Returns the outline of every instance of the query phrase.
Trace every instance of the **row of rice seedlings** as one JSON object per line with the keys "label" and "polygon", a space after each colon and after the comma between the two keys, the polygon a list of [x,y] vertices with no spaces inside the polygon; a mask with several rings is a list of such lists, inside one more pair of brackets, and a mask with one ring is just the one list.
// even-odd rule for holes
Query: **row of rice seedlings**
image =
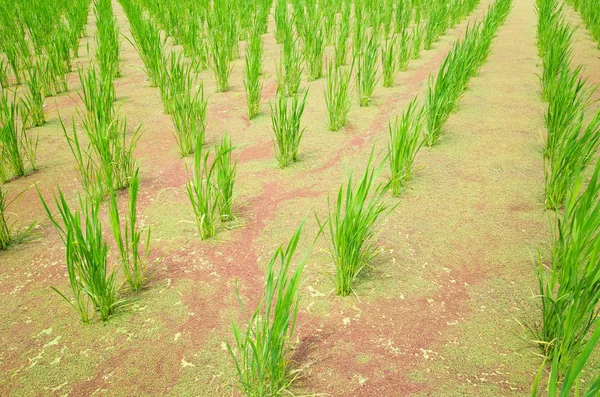
{"label": "row of rice seedlings", "polygon": [[600,48],[600,5],[597,1],[593,0],[567,0],[567,3],[571,4],[580,14],[592,38],[598,42],[598,48]]}
{"label": "row of rice seedlings", "polygon": [[26,227],[19,230],[16,224],[16,220],[11,220],[10,218],[9,207],[15,203],[26,190],[21,192],[8,201],[8,191],[4,189],[0,188],[0,251],[6,250],[11,246],[24,241],[30,237],[33,229],[37,223],[33,223]]}
{"label": "row of rice seedlings", "polygon": [[234,321],[232,325],[235,344],[226,344],[236,368],[240,387],[247,396],[272,396],[284,394],[298,375],[298,370],[289,370],[289,353],[294,334],[299,304],[299,292],[301,276],[306,263],[306,255],[301,259],[293,271],[292,260],[298,245],[302,229],[302,224],[296,231],[285,249],[281,246],[276,250],[267,267],[265,281],[265,290],[245,329]]}
{"label": "row of rice seedlings", "polygon": [[18,120],[19,106],[15,92],[12,100],[8,97],[8,92],[0,92],[0,182],[3,183],[13,177],[22,177],[37,169],[36,164],[36,156],[39,137],[28,134],[25,128],[26,120],[20,125]]}
{"label": "row of rice seedlings", "polygon": [[135,41],[137,50],[141,57],[151,86],[157,87],[161,81],[165,66],[167,62],[164,53],[165,43],[165,39],[161,37],[160,31],[153,25],[152,21],[144,16],[141,9],[138,4],[131,0],[122,0],[121,3],[127,15],[131,28],[130,30]]}
{"label": "row of rice seedlings", "polygon": [[114,78],[119,77],[121,72],[120,63],[120,50],[119,29],[112,9],[111,0],[95,0],[96,25],[97,29],[95,38],[97,47],[95,53],[95,57],[104,80],[105,79],[115,80]]}
{"label": "row of rice seedlings", "polygon": [[566,200],[564,214],[558,217],[552,255],[552,269],[547,269],[539,259],[538,272],[542,318],[542,323],[533,329],[537,341],[546,357],[557,361],[559,378],[565,373],[565,369],[574,363],[583,351],[589,333],[597,323],[599,313],[596,308],[600,298],[600,241],[597,237],[600,226],[600,162],[586,186],[587,175],[580,174],[576,184],[570,192]]}
{"label": "row of rice seedlings", "polygon": [[290,99],[282,95],[278,95],[275,100],[274,104],[271,104],[271,115],[272,127],[274,135],[275,151],[275,156],[281,168],[285,168],[297,161],[300,144],[302,138],[305,130],[301,128],[301,118],[305,107],[308,90],[302,97],[298,95],[294,96]]}
{"label": "row of rice seedlings", "polygon": [[[122,224],[117,201],[117,196],[115,190],[110,190],[110,197],[109,214],[111,227],[120,258],[121,266],[123,273],[131,291],[136,292],[143,288],[147,279],[147,261],[151,233],[150,228],[147,229],[145,242],[142,247],[142,231],[138,228],[137,221],[137,202],[140,182],[139,175],[139,169],[136,170],[130,182],[129,191],[128,211],[124,218],[124,224]],[[143,252],[139,251],[143,248]]]}
{"label": "row of rice seedlings", "polygon": [[540,54],[542,61],[542,98],[547,101],[555,90],[555,86],[563,68],[570,68],[572,51],[571,44],[574,30],[564,19],[562,12],[562,8],[556,0],[543,0],[538,2],[537,7],[539,16],[538,35]]}
{"label": "row of rice seedlings", "polygon": [[426,95],[426,112],[427,128],[424,143],[428,146],[434,146],[439,140],[442,134],[442,127],[449,117],[467,86],[470,78],[474,76],[485,61],[490,50],[492,41],[498,28],[504,21],[511,7],[511,0],[496,0],[488,9],[487,13],[482,21],[468,28],[463,39],[457,41],[443,62],[435,79],[431,76],[429,80]]}
{"label": "row of rice seedlings", "polygon": [[345,126],[347,122],[349,111],[351,107],[351,99],[349,90],[352,70],[342,66],[335,66],[330,62],[327,68],[327,87],[325,91],[325,99],[328,112],[328,127],[330,131],[337,131]]}
{"label": "row of rice seedlings", "polygon": [[600,111],[596,112],[586,126],[585,112],[589,104],[592,91],[586,87],[587,83],[580,76],[581,69],[570,70],[565,66],[559,76],[554,91],[551,95],[546,116],[546,124],[548,129],[545,155],[546,207],[550,209],[560,208],[579,177],[593,161],[600,144]]}
{"label": "row of rice seedlings", "polygon": [[257,29],[253,29],[250,35],[248,46],[246,50],[244,77],[244,84],[246,96],[249,120],[255,118],[260,112],[260,102],[262,95],[263,82],[259,79],[262,72],[262,66],[263,46],[261,32]]}
{"label": "row of rice seedlings", "polygon": [[397,117],[393,123],[390,121],[388,127],[389,134],[388,149],[388,159],[391,172],[390,184],[392,195],[399,196],[408,182],[411,180],[413,172],[413,165],[417,154],[423,143],[422,136],[422,132],[424,113],[424,108],[417,105],[417,97],[410,102],[408,106],[403,112],[400,118]]}
{"label": "row of rice seedlings", "polygon": [[375,226],[388,209],[384,201],[385,194],[389,188],[389,184],[376,184],[375,180],[382,167],[372,168],[373,153],[371,153],[365,172],[358,185],[354,186],[351,174],[346,185],[342,185],[338,192],[336,201],[332,203],[328,200],[329,213],[327,221],[322,223],[317,219],[322,231],[327,226],[332,245],[331,253],[335,268],[335,289],[337,295],[346,296],[353,292],[353,284],[366,266],[376,257],[377,253],[372,241],[375,231]]}
{"label": "row of rice seedlings", "polygon": [[211,151],[203,152],[203,143],[201,139],[197,139],[195,148],[193,168],[186,186],[188,196],[194,213],[196,225],[201,239],[205,240],[214,236],[216,232],[216,223],[219,215],[222,221],[228,221],[233,219],[232,208],[234,187],[236,175],[236,163],[231,163],[231,155],[233,148],[229,139],[225,137],[220,145],[215,148],[215,155],[210,163]]}
{"label": "row of rice seedlings", "polygon": [[292,96],[296,95],[299,91],[303,69],[302,64],[302,59],[299,47],[298,38],[295,38],[291,30],[289,30],[283,41],[282,52],[280,58],[280,62],[277,69],[277,95]]}

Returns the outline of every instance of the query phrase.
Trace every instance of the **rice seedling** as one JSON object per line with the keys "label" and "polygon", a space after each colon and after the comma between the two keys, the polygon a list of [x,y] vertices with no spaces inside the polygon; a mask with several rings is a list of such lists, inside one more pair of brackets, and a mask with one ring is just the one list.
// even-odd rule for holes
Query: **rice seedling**
{"label": "rice seedling", "polygon": [[329,203],[329,216],[327,222],[323,224],[317,220],[321,228],[328,227],[332,245],[331,253],[336,271],[335,280],[336,295],[346,296],[353,292],[353,284],[362,271],[377,255],[375,248],[371,241],[375,233],[374,229],[378,221],[388,208],[384,202],[384,196],[390,184],[375,184],[375,179],[380,171],[372,168],[373,154],[371,153],[365,172],[357,186],[353,186],[353,179],[351,174],[346,186],[342,185],[338,192],[337,199],[333,204]]}
{"label": "rice seedling", "polygon": [[42,125],[46,122],[43,108],[44,104],[44,100],[40,76],[40,71],[37,65],[29,71],[26,83],[28,88],[27,92],[22,99],[22,103],[24,115],[23,119],[25,119],[29,122],[25,125],[29,127],[37,127]]}
{"label": "rice seedling", "polygon": [[376,34],[372,34],[364,46],[364,51],[361,52],[358,57],[357,78],[357,89],[359,97],[359,103],[361,107],[369,105],[372,99],[371,98],[378,80],[376,63],[377,65],[378,51],[378,38]]}
{"label": "rice seedling", "polygon": [[325,47],[325,41],[323,29],[318,23],[317,26],[306,30],[304,37],[304,56],[307,67],[307,77],[309,81],[315,80],[322,77],[323,62],[323,58]]}
{"label": "rice seedling", "polygon": [[229,78],[232,72],[231,55],[231,48],[226,36],[212,28],[209,38],[210,47],[212,54],[212,66],[217,86],[217,92],[223,92],[229,90]]}
{"label": "rice seedling", "polygon": [[388,153],[388,157],[391,173],[390,183],[392,195],[399,196],[406,184],[412,177],[412,171],[415,158],[422,144],[421,135],[424,113],[424,108],[417,105],[417,97],[410,102],[406,109],[404,110],[400,119],[397,116],[394,124],[390,121],[388,127],[389,132]]}
{"label": "rice seedling", "polygon": [[444,33],[448,26],[448,20],[449,12],[447,4],[444,2],[433,2],[431,7],[433,7],[425,24],[424,31],[425,33],[423,41],[424,45],[424,49],[428,50],[431,49],[433,43],[438,40],[440,36]]}
{"label": "rice seedling", "polygon": [[349,70],[343,67],[335,67],[332,63],[328,63],[327,86],[325,93],[325,97],[329,120],[329,131],[337,131],[345,126],[351,106],[351,100],[349,90],[351,74],[351,69]]}
{"label": "rice seedling", "polygon": [[412,59],[416,59],[419,57],[423,44],[424,37],[426,26],[425,24],[418,24],[413,27],[412,34],[412,41],[411,45],[412,53]]}
{"label": "rice seedling", "polygon": [[209,164],[209,158],[210,152],[203,153],[202,149],[203,145],[201,140],[197,138],[194,156],[194,167],[188,181],[186,187],[189,199],[195,216],[195,220],[201,239],[204,240],[214,236],[215,232],[215,225],[217,218],[217,211],[220,197],[215,185],[215,177],[214,172],[215,170],[216,160]]}
{"label": "rice seedling", "polygon": [[233,348],[228,342],[227,347],[236,367],[241,389],[249,396],[272,396],[284,394],[298,375],[297,371],[289,371],[288,367],[290,346],[293,339],[298,309],[300,280],[306,261],[306,256],[301,260],[291,274],[292,260],[297,247],[302,229],[302,224],[296,231],[285,249],[281,246],[276,250],[267,267],[264,294],[248,323],[247,327],[243,332],[239,325],[234,321],[232,325],[235,342]]}
{"label": "rice seedling", "polygon": [[172,109],[172,117],[175,127],[174,135],[178,144],[179,150],[182,157],[186,156],[194,152],[197,139],[204,140],[206,129],[206,122],[207,100],[204,95],[204,88],[202,82],[198,89],[193,89],[190,82],[186,84],[184,89],[173,98]]}
{"label": "rice seedling", "polygon": [[[142,232],[137,225],[137,202],[140,182],[139,175],[139,169],[136,170],[131,180],[129,188],[129,194],[128,211],[125,217],[124,226],[121,226],[121,219],[117,202],[116,191],[110,190],[110,199],[109,214],[112,231],[120,257],[121,266],[123,273],[131,291],[136,292],[142,289],[146,282],[147,261],[150,238],[150,229],[147,230],[145,244],[141,248],[142,240]],[[143,247],[143,253],[139,251]]]}
{"label": "rice seedling", "polygon": [[102,234],[102,224],[99,217],[100,209],[100,200],[84,201],[79,196],[79,209],[72,210],[67,202],[63,193],[59,187],[58,196],[54,195],[54,201],[59,213],[59,219],[55,218],[38,188],[38,194],[48,217],[57,230],[66,250],[66,262],[73,299],[70,299],[56,288],[51,287],[72,306],[79,314],[82,322],[89,323],[92,312],[98,312],[102,321],[107,321],[114,312],[124,306],[126,301],[118,297],[114,271],[108,270],[108,245]]}
{"label": "rice seedling", "polygon": [[398,70],[403,71],[407,69],[409,62],[412,56],[412,50],[410,38],[411,37],[406,29],[400,33],[400,38],[398,52],[398,60],[397,62],[398,66]]}
{"label": "rice seedling", "polygon": [[7,250],[10,246],[25,241],[30,236],[33,229],[37,223],[33,223],[22,230],[17,230],[16,225],[16,221],[10,221],[10,213],[8,212],[8,208],[15,203],[26,190],[25,190],[18,194],[10,200],[8,200],[8,191],[0,188],[0,251]]}
{"label": "rice seedling", "polygon": [[540,329],[533,329],[545,356],[557,361],[559,374],[564,374],[566,367],[575,361],[584,349],[585,342],[600,314],[596,309],[600,296],[600,241],[597,237],[597,233],[600,228],[600,163],[598,163],[586,187],[587,176],[581,174],[567,197],[563,216],[558,218],[556,237],[553,246],[552,255],[553,269],[546,269],[539,260],[538,272],[542,318],[542,323]]}
{"label": "rice seedling", "polygon": [[411,0],[397,0],[394,15],[394,21],[395,19],[394,27],[395,33],[398,34],[405,31],[409,24],[412,17],[412,10],[410,7]]}
{"label": "rice seedling", "polygon": [[383,80],[383,86],[389,88],[394,86],[394,82],[395,78],[398,68],[396,56],[397,46],[397,42],[395,37],[391,38],[387,38],[384,43],[381,50],[381,57]]}
{"label": "rice seedling", "polygon": [[281,43],[284,39],[288,32],[288,7],[287,0],[276,0],[275,3],[274,18],[276,27],[275,32],[276,43]]}
{"label": "rice seedling", "polygon": [[0,173],[5,181],[12,175],[19,177],[25,176],[29,171],[26,167],[26,159],[29,162],[32,170],[36,170],[36,163],[35,163],[38,140],[28,135],[23,126],[19,128],[17,117],[19,113],[18,104],[15,90],[12,102],[9,98],[7,92],[0,93],[0,121],[2,124],[0,127],[0,158],[3,171]]}
{"label": "rice seedling", "polygon": [[260,113],[260,102],[262,95],[263,84],[260,79],[260,77],[262,66],[262,40],[260,34],[254,32],[251,36],[251,40],[246,52],[244,76],[244,85],[246,93],[246,97],[249,120],[254,118]]}
{"label": "rice seedling", "polygon": [[568,0],[567,2],[577,10],[580,14],[591,36],[598,44],[598,48],[600,48],[600,7],[596,1],[592,0]]}
{"label": "rice seedling", "polygon": [[[300,143],[305,130],[300,128],[300,121],[305,107],[308,90],[303,97],[298,96],[294,96],[289,100],[283,96],[277,96],[275,103],[270,105],[272,126],[275,138],[275,155],[281,168],[285,168],[297,160]],[[288,107],[290,101],[292,107]]]}
{"label": "rice seedling", "polygon": [[348,51],[348,42],[350,34],[350,2],[345,3],[344,7],[340,21],[338,30],[334,40],[334,58],[336,67],[338,67],[346,64],[346,62]]}
{"label": "rice seedling", "polygon": [[302,60],[300,51],[298,47],[298,39],[289,34],[284,40],[283,43],[282,53],[280,58],[283,61],[278,65],[277,78],[278,85],[277,90],[278,95],[291,96],[296,95],[299,90],[303,69],[302,64]]}
{"label": "rice seedling", "polygon": [[237,160],[233,163],[231,158],[234,147],[233,148],[231,140],[226,134],[223,138],[220,144],[215,146],[216,178],[216,184],[218,192],[218,204],[220,219],[225,222],[229,221],[234,219],[232,207],[234,196],[234,186],[236,177],[237,165]]}

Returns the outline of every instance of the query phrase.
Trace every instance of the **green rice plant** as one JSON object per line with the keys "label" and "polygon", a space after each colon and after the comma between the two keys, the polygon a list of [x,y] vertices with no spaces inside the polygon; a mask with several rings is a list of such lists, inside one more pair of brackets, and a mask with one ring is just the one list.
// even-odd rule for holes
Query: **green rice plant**
{"label": "green rice plant", "polygon": [[229,78],[232,72],[231,53],[231,48],[227,40],[227,37],[213,29],[210,37],[210,46],[212,54],[212,66],[216,82],[217,88],[216,87],[217,92],[223,92],[229,90]]}
{"label": "green rice plant", "polygon": [[111,227],[116,244],[120,257],[121,266],[127,282],[131,291],[135,292],[139,291],[144,287],[147,277],[146,273],[147,267],[147,261],[150,238],[150,229],[147,230],[145,242],[143,249],[143,257],[140,251],[142,240],[142,232],[137,225],[137,203],[140,180],[139,177],[139,169],[136,169],[131,181],[129,188],[129,193],[128,212],[125,217],[124,226],[121,226],[121,219],[117,202],[116,191],[110,190],[110,201],[109,212]]}
{"label": "green rice plant", "polygon": [[412,59],[416,59],[419,57],[423,44],[426,26],[425,24],[418,24],[413,27],[412,34],[412,41],[411,45],[412,53]]}
{"label": "green rice plant", "polygon": [[218,204],[220,219],[225,222],[229,221],[234,219],[232,207],[234,196],[234,186],[236,178],[237,166],[237,160],[233,163],[231,158],[234,147],[233,148],[231,140],[226,134],[223,138],[220,144],[215,146],[216,178],[216,184],[218,192]]}
{"label": "green rice plant", "polygon": [[[353,186],[352,174],[345,188],[343,184],[338,191],[337,199],[333,205],[329,201],[329,216],[327,222],[332,244],[331,253],[336,271],[335,282],[336,295],[346,296],[353,292],[353,284],[362,271],[377,255],[376,250],[371,241],[375,233],[374,229],[379,219],[386,211],[387,207],[384,201],[384,196],[390,185],[374,184],[379,171],[372,168],[373,153],[371,154],[364,174],[357,186]],[[322,230],[327,225],[319,223]]]}
{"label": "green rice plant", "polygon": [[44,98],[42,90],[42,86],[40,76],[40,71],[37,65],[28,72],[26,84],[27,84],[28,90],[22,99],[23,112],[26,115],[22,118],[28,120],[27,127],[37,127],[42,125],[46,122],[43,108],[44,106]]}
{"label": "green rice plant", "polygon": [[398,70],[403,71],[407,69],[409,62],[412,56],[412,50],[410,38],[411,37],[406,29],[400,33],[400,39],[398,47],[398,60],[397,62],[398,66]]}
{"label": "green rice plant", "polygon": [[55,218],[38,188],[38,194],[48,217],[57,230],[66,250],[66,262],[73,299],[69,299],[65,294],[52,287],[64,299],[79,313],[82,322],[89,323],[90,319],[90,304],[93,311],[98,312],[102,321],[107,321],[118,309],[123,307],[127,302],[118,297],[114,271],[108,270],[108,245],[102,234],[102,224],[100,220],[100,201],[84,202],[79,196],[79,209],[72,210],[66,200],[63,193],[59,187],[58,196],[54,195],[54,200],[59,213],[60,219]]}
{"label": "green rice plant", "polygon": [[563,375],[567,367],[576,360],[583,350],[588,336],[598,319],[597,305],[600,299],[600,240],[596,237],[600,226],[600,163],[598,163],[586,187],[587,175],[581,174],[567,197],[563,216],[558,218],[552,252],[552,269],[544,268],[540,259],[538,270],[542,323],[540,329],[534,329],[536,338],[546,357],[557,361],[558,373]]}
{"label": "green rice plant", "polygon": [[34,139],[28,135],[23,125],[19,128],[17,117],[19,113],[17,99],[15,90],[12,102],[9,98],[7,92],[0,93],[0,160],[2,171],[0,175],[4,181],[10,178],[11,175],[18,177],[26,176],[29,171],[26,167],[26,160],[30,163],[31,170],[36,170],[36,154],[39,138]]}
{"label": "green rice plant", "polygon": [[260,102],[262,95],[263,84],[260,79],[260,75],[262,70],[262,39],[259,33],[253,33],[251,36],[251,40],[246,52],[244,76],[244,85],[246,93],[246,97],[249,120],[254,118],[260,113]]}
{"label": "green rice plant", "polygon": [[411,0],[397,0],[394,15],[394,21],[395,19],[394,27],[395,33],[398,34],[405,31],[409,24],[412,17],[412,10],[410,6]]}
{"label": "green rice plant", "polygon": [[415,158],[423,143],[421,139],[421,133],[423,125],[424,108],[417,105],[417,97],[410,102],[406,109],[404,110],[400,119],[397,116],[394,123],[390,122],[388,128],[389,132],[388,153],[388,157],[391,173],[390,184],[393,196],[399,196],[406,184],[412,177],[412,171]]}
{"label": "green rice plant", "polygon": [[191,87],[191,80],[183,90],[174,97],[172,106],[173,108],[172,117],[175,127],[174,135],[178,144],[179,150],[182,157],[186,156],[194,152],[197,139],[204,140],[206,129],[206,123],[207,101],[204,95],[204,90],[203,83],[200,84],[199,88],[195,90]]}
{"label": "green rice plant", "polygon": [[197,138],[194,156],[194,168],[186,186],[189,199],[195,216],[195,220],[201,239],[204,240],[213,237],[215,233],[215,226],[219,201],[219,194],[215,185],[215,176],[214,174],[216,161],[209,165],[209,158],[210,152],[202,153],[203,142]]}
{"label": "green rice plant", "polygon": [[232,325],[235,342],[234,346],[227,344],[228,350],[234,362],[242,391],[249,396],[270,396],[283,395],[298,375],[298,370],[290,371],[288,367],[290,346],[293,339],[299,303],[300,280],[306,261],[306,256],[300,261],[291,275],[292,260],[299,241],[302,229],[302,224],[296,231],[285,249],[281,246],[276,250],[267,267],[264,294],[249,321],[246,329],[242,331],[241,327],[234,321]]}
{"label": "green rice plant", "polygon": [[396,56],[397,46],[397,41],[395,37],[385,40],[384,44],[381,49],[381,57],[383,80],[383,86],[388,88],[393,87],[396,75],[398,68],[398,64]]}
{"label": "green rice plant", "polygon": [[95,68],[91,67],[84,72],[81,68],[78,71],[81,89],[77,92],[85,108],[85,112],[83,115],[84,120],[90,125],[100,125],[106,128],[112,123],[115,116],[114,103],[116,99],[115,89],[112,80],[103,80]]}
{"label": "green rice plant", "polygon": [[287,33],[288,27],[288,7],[287,0],[276,0],[275,2],[274,17],[276,29],[275,30],[275,38],[277,43],[281,43],[285,37]]}
{"label": "green rice plant", "polygon": [[64,123],[61,118],[61,125],[69,147],[76,161],[76,168],[87,197],[93,200],[99,200],[113,189],[119,190],[128,187],[137,167],[136,161],[133,154],[140,136],[139,126],[128,139],[126,120],[114,119],[107,123],[100,119],[96,118],[91,121],[84,119],[83,128],[89,140],[87,147],[82,147],[74,120],[72,122],[72,133],[68,132]]}
{"label": "green rice plant", "polygon": [[[272,126],[275,138],[275,155],[281,168],[285,168],[297,160],[300,143],[305,130],[300,128],[300,121],[305,107],[308,90],[301,99],[300,96],[294,96],[289,100],[284,96],[277,96],[275,103],[270,105]],[[291,100],[291,107],[288,106]]]}
{"label": "green rice plant", "polygon": [[359,103],[361,107],[369,105],[372,99],[371,98],[378,80],[377,72],[378,44],[378,38],[376,34],[372,34],[364,46],[364,51],[361,52],[358,57],[357,78],[357,89],[359,97]]}
{"label": "green rice plant", "polygon": [[8,192],[0,187],[0,251],[7,250],[10,246],[25,241],[30,236],[33,229],[37,223],[33,223],[22,230],[17,230],[16,225],[16,221],[11,221],[9,217],[12,215],[8,212],[8,208],[16,202],[22,194],[28,190],[23,191],[10,200],[8,200]]}
{"label": "green rice plant", "polygon": [[306,31],[304,37],[304,56],[307,67],[307,77],[309,81],[315,80],[322,77],[323,62],[323,58],[325,47],[325,39],[322,26],[318,25]]}
{"label": "green rice plant", "polygon": [[337,131],[345,126],[351,106],[351,101],[349,89],[350,85],[351,71],[343,67],[334,67],[333,63],[329,63],[327,75],[327,87],[325,91],[325,98],[329,119],[329,131]]}
{"label": "green rice plant", "polygon": [[341,18],[340,20],[339,27],[334,40],[334,58],[336,67],[338,67],[346,64],[346,62],[348,51],[348,42],[350,35],[350,2],[345,3]]}
{"label": "green rice plant", "polygon": [[297,94],[299,90],[303,70],[302,63],[302,59],[300,51],[298,47],[298,39],[294,38],[292,33],[284,38],[282,52],[280,57],[281,61],[277,70],[277,80],[278,84],[277,89],[278,96],[292,96]]}

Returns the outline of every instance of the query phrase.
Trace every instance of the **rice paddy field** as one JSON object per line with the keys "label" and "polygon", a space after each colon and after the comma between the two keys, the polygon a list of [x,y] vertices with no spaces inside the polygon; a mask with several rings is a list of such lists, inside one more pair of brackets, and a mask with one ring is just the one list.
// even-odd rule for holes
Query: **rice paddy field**
{"label": "rice paddy field", "polygon": [[211,0],[1,0],[0,13],[0,396],[549,396],[600,396],[599,314],[600,286],[600,92],[600,3],[593,0]]}

